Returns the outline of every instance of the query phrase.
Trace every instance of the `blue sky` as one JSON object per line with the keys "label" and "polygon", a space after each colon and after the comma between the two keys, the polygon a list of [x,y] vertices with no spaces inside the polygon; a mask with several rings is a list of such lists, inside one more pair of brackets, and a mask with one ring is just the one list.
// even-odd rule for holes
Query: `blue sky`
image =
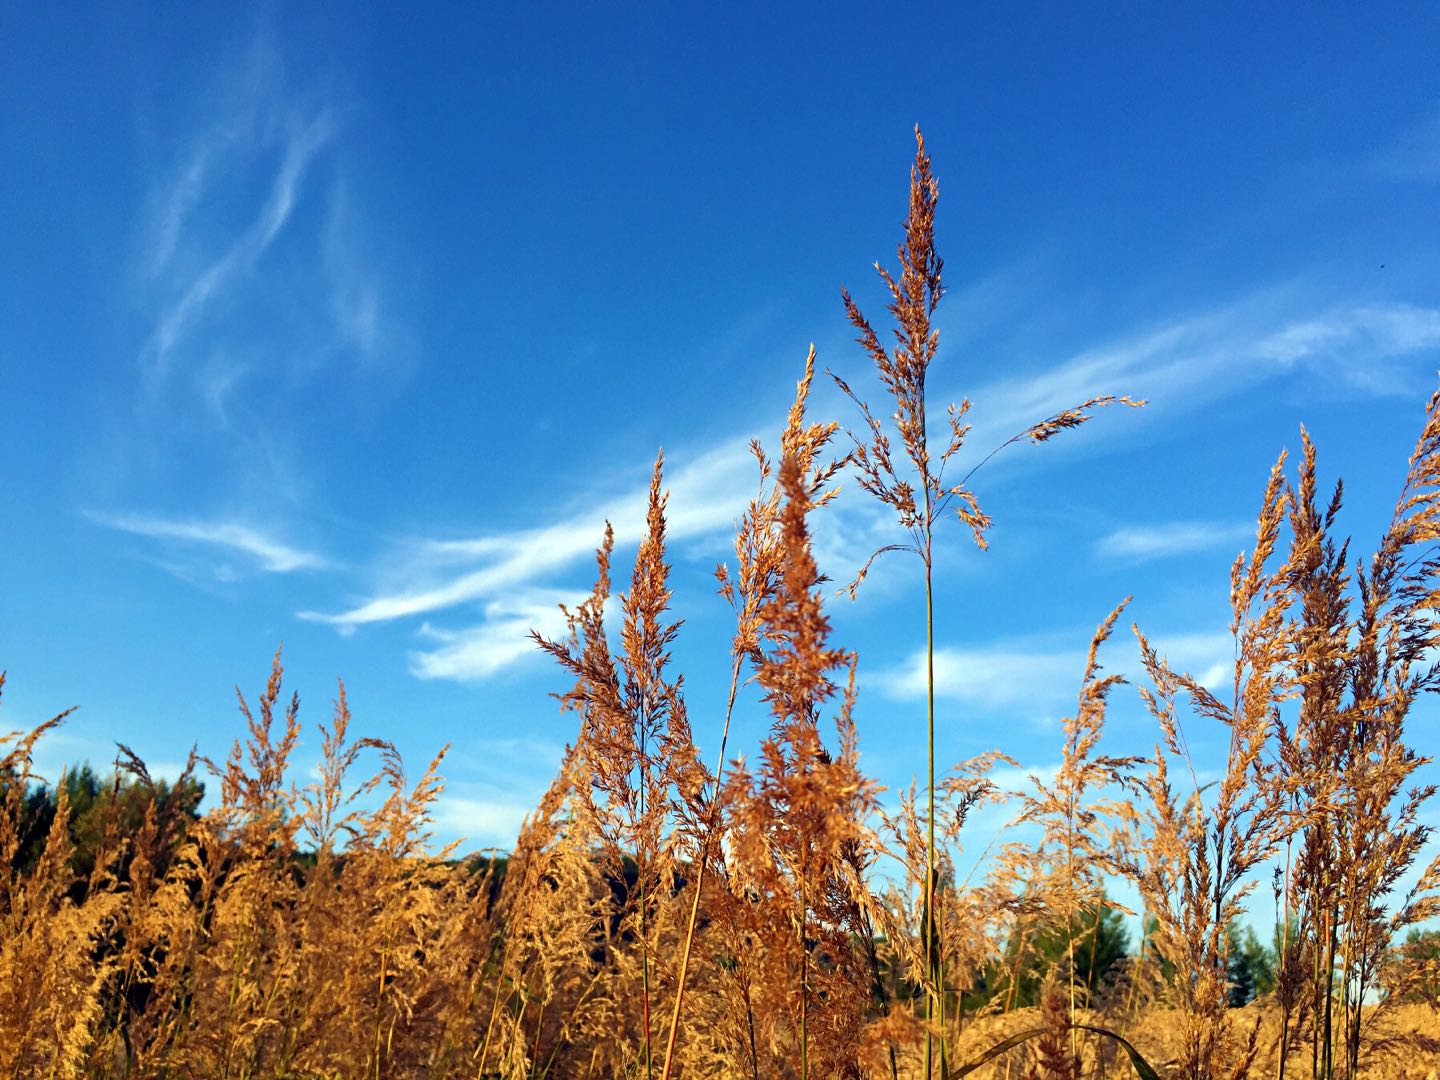
{"label": "blue sky", "polygon": [[[1326,477],[1347,479],[1347,527],[1366,550],[1385,525],[1440,357],[1440,12],[1408,4],[1375,21],[1350,6],[1214,5],[1180,16],[1144,4],[966,13],[957,5],[882,9],[869,5],[295,7],[16,6],[3,16],[0,133],[0,446],[7,484],[0,544],[0,664],[9,670],[2,727],[23,727],[79,704],[41,762],[108,761],[116,738],[172,770],[192,743],[218,758],[242,727],[231,687],[257,692],[279,642],[310,721],[327,718],[337,676],[346,678],[358,732],[396,739],[414,770],[450,742],[439,833],[504,844],[547,780],[574,725],[547,696],[565,682],[524,640],[528,627],[557,630],[556,604],[584,593],[607,515],[628,557],[642,522],[644,486],[658,447],[668,459],[680,666],[708,760],[723,709],[729,620],[710,576],[754,481],[747,440],[773,442],[812,340],[820,363],[875,391],[838,301],[845,284],[877,320],[884,312],[870,262],[894,262],[916,122],[924,127],[942,185],[938,235],[948,280],[932,399],[972,398],[978,450],[1093,392],[1149,398],[1044,448],[1021,448],[981,472],[977,490],[996,523],[987,555],[953,530],[939,554],[940,754],[952,761],[998,745],[1035,771],[1054,764],[1091,630],[1119,599],[1176,661],[1211,679],[1227,657],[1226,567],[1246,539],[1271,460],[1310,426]],[[923,768],[923,706],[915,681],[924,617],[915,566],[892,559],[854,602],[831,603],[838,639],[861,652],[861,746],[869,769],[894,788]],[[824,565],[841,578],[895,533],[850,490],[816,528]],[[1144,749],[1154,729],[1127,697],[1114,710],[1114,750]],[[731,746],[750,752],[765,719],[747,705]],[[856,420],[831,388],[820,389],[815,414]],[[1134,647],[1118,636],[1109,666],[1133,672]],[[1434,751],[1433,725],[1417,721],[1416,743]],[[1219,737],[1191,731],[1201,755]]]}

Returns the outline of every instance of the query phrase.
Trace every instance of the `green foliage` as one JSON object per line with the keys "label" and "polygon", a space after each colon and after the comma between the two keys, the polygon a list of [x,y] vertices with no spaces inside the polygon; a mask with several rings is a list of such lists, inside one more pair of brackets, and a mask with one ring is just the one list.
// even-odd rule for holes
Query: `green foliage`
{"label": "green foliage", "polygon": [[1232,922],[1227,926],[1229,987],[1228,996],[1231,1007],[1239,1007],[1272,991],[1276,982],[1276,955],[1274,950],[1262,943],[1251,927]]}
{"label": "green foliage", "polygon": [[[1275,990],[1279,931],[1275,935],[1277,944],[1274,948],[1263,943],[1251,927],[1232,921],[1226,927],[1227,951],[1228,1001],[1231,1007],[1239,1007]],[[1155,948],[1150,939],[1158,930],[1158,923],[1153,917],[1147,919],[1145,927],[1146,953],[1159,961],[1161,980],[1168,985],[1173,984],[1177,976],[1175,965]]]}
{"label": "green foliage", "polygon": [[998,996],[1009,1009],[1037,1005],[1046,974],[1056,965],[1068,965],[1073,951],[1074,984],[1092,993],[1100,988],[1116,963],[1127,954],[1129,942],[1122,913],[1103,905],[1084,907],[1072,916],[1069,927],[1050,923],[1027,929],[1023,934],[1014,935],[1008,943],[1003,961],[995,962],[983,973],[980,986],[963,997],[965,1011],[971,1011]]}
{"label": "green foliage", "polygon": [[1408,933],[1404,942],[1396,948],[1387,983],[1387,992],[1401,1002],[1440,1005],[1440,929],[1426,929],[1414,928]]}
{"label": "green foliage", "polygon": [[[141,827],[151,806],[159,817],[169,816],[184,823],[197,819],[205,785],[192,778],[174,786],[162,779],[151,785],[118,773],[104,780],[87,764],[65,773],[62,781],[69,808],[69,832],[74,848],[69,866],[77,879],[88,879],[107,833],[120,837],[133,836]],[[38,862],[58,810],[58,788],[37,783],[28,791],[22,805],[19,830],[20,842],[14,863],[22,874],[29,873]],[[178,832],[172,839],[165,864],[179,839]],[[0,790],[14,779],[0,780]],[[167,866],[163,864],[156,868],[162,875]]]}
{"label": "green foliage", "polygon": [[1161,981],[1168,986],[1173,985],[1176,974],[1175,964],[1157,945],[1155,940],[1160,930],[1159,919],[1152,915],[1147,915],[1144,921],[1143,938],[1143,955],[1158,964]]}

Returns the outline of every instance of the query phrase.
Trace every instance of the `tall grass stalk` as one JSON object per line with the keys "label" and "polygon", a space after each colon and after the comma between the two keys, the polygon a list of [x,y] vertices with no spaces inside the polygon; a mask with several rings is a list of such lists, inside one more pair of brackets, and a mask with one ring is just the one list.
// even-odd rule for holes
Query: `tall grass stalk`
{"label": "tall grass stalk", "polygon": [[[711,857],[717,855],[722,809],[722,781],[731,724],[744,663],[761,663],[762,614],[779,589],[784,566],[780,521],[783,493],[775,479],[773,464],[756,442],[751,445],[760,471],[760,490],[739,519],[735,541],[736,569],[733,573],[722,563],[715,571],[721,594],[735,611],[736,627],[731,646],[731,672],[714,780],[695,867],[695,877],[682,947],[680,968],[661,1080],[668,1080],[674,1067],[679,1025],[705,879]],[[780,456],[795,463],[812,506],[824,506],[836,493],[826,489],[843,462],[822,460],[822,455],[839,426],[832,422],[807,422],[806,412],[814,377],[816,353],[811,344],[780,441]]]}
{"label": "tall grass stalk", "polygon": [[1026,440],[1038,444],[1089,421],[1094,409],[1114,404],[1142,405],[1127,397],[1097,396],[1031,425],[994,448],[956,484],[945,481],[945,468],[963,447],[970,430],[968,400],[948,406],[949,443],[936,460],[930,454],[927,377],[938,352],[939,331],[932,318],[944,292],[941,259],[935,244],[935,215],[940,191],[918,126],[904,236],[897,249],[901,270],[898,281],[878,263],[874,264],[889,296],[888,310],[894,319],[895,348],[887,348],[848,290],[841,290],[845,311],[895,408],[890,418],[909,466],[896,464],[887,427],[841,377],[831,374],[842,392],[853,401],[863,420],[862,434],[854,435],[853,461],[859,485],[894,513],[908,541],[878,548],[847,587],[852,599],[878,557],[899,550],[919,556],[923,566],[926,610],[926,844],[922,891],[922,935],[926,989],[925,1077],[930,1080],[938,1063],[942,1076],[947,1072],[945,1006],[947,992],[939,895],[940,863],[936,827],[934,527],[952,510],[983,550],[990,521],[968,484],[976,471],[1006,447]]}

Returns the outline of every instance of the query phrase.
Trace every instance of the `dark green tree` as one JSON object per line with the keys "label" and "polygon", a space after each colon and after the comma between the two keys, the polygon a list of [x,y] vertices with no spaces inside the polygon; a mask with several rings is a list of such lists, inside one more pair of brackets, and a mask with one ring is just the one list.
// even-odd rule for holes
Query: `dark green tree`
{"label": "dark green tree", "polygon": [[1238,1008],[1274,990],[1276,959],[1273,950],[1262,943],[1252,928],[1232,922],[1227,928],[1229,954],[1228,965],[1230,987],[1228,993],[1230,1006]]}
{"label": "dark green tree", "polygon": [[[147,774],[138,776],[119,771],[107,779],[98,775],[89,764],[65,772],[62,782],[69,807],[69,831],[74,848],[70,866],[79,884],[90,877],[98,854],[108,835],[119,839],[135,835],[152,809],[160,820],[170,822],[167,850],[160,852],[162,864],[155,868],[162,874],[188,824],[197,818],[205,786],[190,775],[173,785],[164,780],[151,781]],[[14,862],[21,873],[28,873],[38,861],[56,816],[59,792],[55,785],[33,784],[22,801],[19,826],[20,843]],[[0,778],[0,790],[15,781],[14,777]]]}
{"label": "dark green tree", "polygon": [[1099,990],[1116,963],[1127,954],[1129,942],[1122,913],[1104,904],[1082,908],[1074,914],[1068,927],[1062,923],[1043,923],[1014,936],[1007,944],[1003,959],[995,961],[982,972],[979,984],[963,997],[964,1009],[970,1011],[997,997],[1001,997],[1009,1008],[1039,1005],[1043,981],[1053,966],[1068,964],[1073,954],[1073,982],[1089,994]]}

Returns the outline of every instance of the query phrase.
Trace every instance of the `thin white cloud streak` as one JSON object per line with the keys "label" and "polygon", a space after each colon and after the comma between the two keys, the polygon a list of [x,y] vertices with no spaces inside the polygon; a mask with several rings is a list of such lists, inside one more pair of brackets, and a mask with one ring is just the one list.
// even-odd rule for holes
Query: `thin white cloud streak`
{"label": "thin white cloud streak", "polygon": [[1258,356],[1286,363],[1360,350],[1379,357],[1389,357],[1440,345],[1440,311],[1406,304],[1390,303],[1352,307],[1321,318],[1296,321],[1261,341],[1256,351]]}
{"label": "thin white cloud streak", "polygon": [[386,313],[380,280],[371,263],[359,253],[355,215],[345,184],[337,182],[331,191],[323,242],[323,261],[329,285],[329,308],[336,335],[366,361],[372,361],[391,350],[394,328]]}
{"label": "thin white cloud streak", "polygon": [[[163,378],[170,368],[174,351],[218,294],[239,276],[253,268],[290,219],[305,174],[315,155],[332,135],[329,113],[322,111],[315,116],[295,123],[287,131],[281,165],[276,173],[267,198],[255,220],[229,249],[207,266],[184,290],[179,300],[162,315],[149,342],[142,361],[148,377]],[[164,219],[167,230],[178,213],[176,208]],[[193,204],[200,196],[185,190],[185,197]],[[176,239],[166,237],[161,240],[173,247]]]}
{"label": "thin white cloud streak", "polygon": [[467,798],[446,793],[435,803],[434,822],[448,834],[509,851],[515,842],[525,818],[534,811],[536,801]]}
{"label": "thin white cloud streak", "polygon": [[[421,542],[414,553],[420,558],[430,551],[447,563],[471,559],[485,564],[435,585],[389,592],[341,613],[300,612],[300,618],[340,626],[353,626],[421,615],[485,599],[532,583],[544,574],[556,572],[592,555],[602,538],[605,520],[612,521],[617,547],[639,542],[644,532],[648,483],[616,499],[541,529],[457,541]],[[668,478],[667,537],[673,541],[699,537],[730,529],[756,485],[754,460],[743,443],[711,451],[672,472]]]}
{"label": "thin white cloud streak", "polygon": [[1103,557],[1140,561],[1210,550],[1233,545],[1241,545],[1254,538],[1254,526],[1245,523],[1221,524],[1210,522],[1170,522],[1158,525],[1121,527],[1102,538],[1096,543],[1096,552]]}
{"label": "thin white cloud streak", "polygon": [[1373,170],[1387,179],[1409,181],[1440,181],[1440,110],[1436,110],[1429,118],[1406,131],[1372,161]]}
{"label": "thin white cloud streak", "polygon": [[[1233,637],[1226,631],[1215,631],[1154,636],[1149,638],[1158,655],[1167,662],[1172,669],[1188,673],[1201,685],[1212,691],[1218,691],[1231,682],[1234,672],[1235,643]],[[1139,670],[1138,660],[1133,669]]]}
{"label": "thin white cloud streak", "polygon": [[[1259,380],[1357,353],[1376,360],[1440,346],[1440,311],[1400,305],[1355,306],[1304,319],[1281,320],[1256,311],[1267,305],[1257,301],[1172,326],[1122,345],[1086,351],[1042,375],[998,381],[975,392],[979,425],[971,443],[984,449],[1033,422],[1103,391],[1151,397],[1170,413],[1192,410],[1222,396],[1241,393]],[[349,631],[361,625],[418,617],[499,598],[569,573],[593,554],[607,518],[614,524],[618,548],[637,543],[643,531],[646,488],[642,483],[624,495],[539,528],[453,540],[422,540],[410,546],[408,574],[395,585],[339,612],[303,611],[299,617]],[[672,541],[716,538],[729,530],[756,486],[755,467],[743,437],[703,453],[669,474],[668,535]],[[1083,653],[993,649],[979,653],[951,650],[940,655],[941,693],[990,705],[1015,704],[1019,688],[1052,683],[1070,697],[1079,685]],[[422,629],[439,647],[412,654],[412,672],[423,678],[485,679],[524,655],[514,641],[522,613],[492,605],[481,623],[462,630]],[[851,507],[851,520],[829,522],[828,556],[838,564],[884,529],[869,507]],[[1113,549],[1159,553],[1166,548],[1166,538],[1134,535],[1113,540]],[[914,694],[916,667],[884,676],[891,694]],[[1200,543],[1201,535],[1169,536],[1169,546]]]}
{"label": "thin white cloud streak", "polygon": [[[1365,392],[1384,393],[1393,389],[1378,362],[1440,349],[1440,310],[1399,303],[1381,303],[1337,308],[1318,316],[1281,319],[1259,309],[1267,306],[1264,298],[1184,321],[1129,341],[1085,351],[1041,374],[994,381],[971,392],[975,427],[967,443],[983,454],[1031,425],[1098,394],[1113,393],[1149,399],[1152,411],[1174,416],[1251,389],[1255,384],[1306,368],[1320,368]],[[931,417],[931,431],[943,431],[947,425],[942,411]],[[943,408],[943,394],[936,394],[937,409]]]}
{"label": "thin white cloud streak", "polygon": [[149,245],[148,271],[152,278],[162,273],[175,253],[187,219],[200,201],[206,189],[213,160],[235,139],[236,131],[228,126],[217,129],[207,137],[195,141],[186,164],[171,180],[164,195],[157,200],[160,204]]}
{"label": "thin white cloud streak", "polygon": [[[1084,671],[1084,648],[1044,648],[1020,642],[974,647],[938,647],[934,659],[936,697],[983,709],[1011,709],[1019,707],[1046,712],[1072,705],[1077,700]],[[1162,635],[1152,638],[1152,645],[1178,669],[1191,672],[1202,685],[1212,689],[1225,684],[1233,671],[1233,638],[1220,632]],[[893,700],[912,701],[926,696],[926,656],[922,649],[897,666],[871,676],[878,689]],[[1137,643],[1128,637],[1111,643],[1102,659],[1107,669],[1135,674],[1141,670]]]}
{"label": "thin white cloud streak", "polygon": [[[1019,646],[997,646],[975,648],[937,647],[934,658],[936,696],[984,708],[997,708],[1020,705],[1047,706],[1074,694],[1083,671],[1084,654],[1076,650],[1029,650]],[[914,700],[926,696],[926,656],[921,650],[899,667],[875,676],[878,687],[888,696],[902,700]]]}
{"label": "thin white cloud streak", "polygon": [[265,572],[278,573],[328,569],[333,565],[320,555],[285,543],[251,526],[232,521],[205,521],[193,519],[170,519],[152,516],[87,514],[92,521],[110,528],[155,540],[197,545],[243,555]]}
{"label": "thin white cloud streak", "polygon": [[494,846],[508,850],[514,843],[524,818],[532,813],[565,753],[563,744],[531,735],[522,734],[503,738],[484,739],[467,747],[457,747],[449,759],[452,772],[463,764],[466,772],[481,779],[450,783],[435,805],[435,823],[450,839],[464,837],[477,846]]}
{"label": "thin white cloud streak", "polygon": [[[273,401],[278,373],[290,387],[344,364],[370,388],[390,386],[413,370],[416,349],[396,316],[389,265],[395,246],[374,243],[371,234],[386,217],[352,200],[353,159],[340,153],[349,103],[312,78],[308,87],[288,79],[282,54],[262,35],[242,61],[223,64],[213,83],[199,93],[206,122],[174,138],[181,148],[168,169],[153,177],[138,241],[149,333],[138,349],[136,364],[147,406],[154,407],[176,390],[198,396],[222,426],[259,410],[229,400],[242,392],[252,401],[263,391]],[[286,281],[287,303],[274,302],[278,281]]]}
{"label": "thin white cloud streak", "polygon": [[566,624],[559,605],[563,602],[572,608],[585,598],[579,593],[555,593],[542,596],[533,594],[498,600],[484,606],[484,623],[458,631],[435,628],[427,622],[420,628],[421,635],[440,644],[436,649],[412,651],[410,669],[416,677],[427,680],[440,679],[468,682],[484,680],[528,658],[540,656],[540,649],[529,636],[532,630],[552,638],[562,635]]}

